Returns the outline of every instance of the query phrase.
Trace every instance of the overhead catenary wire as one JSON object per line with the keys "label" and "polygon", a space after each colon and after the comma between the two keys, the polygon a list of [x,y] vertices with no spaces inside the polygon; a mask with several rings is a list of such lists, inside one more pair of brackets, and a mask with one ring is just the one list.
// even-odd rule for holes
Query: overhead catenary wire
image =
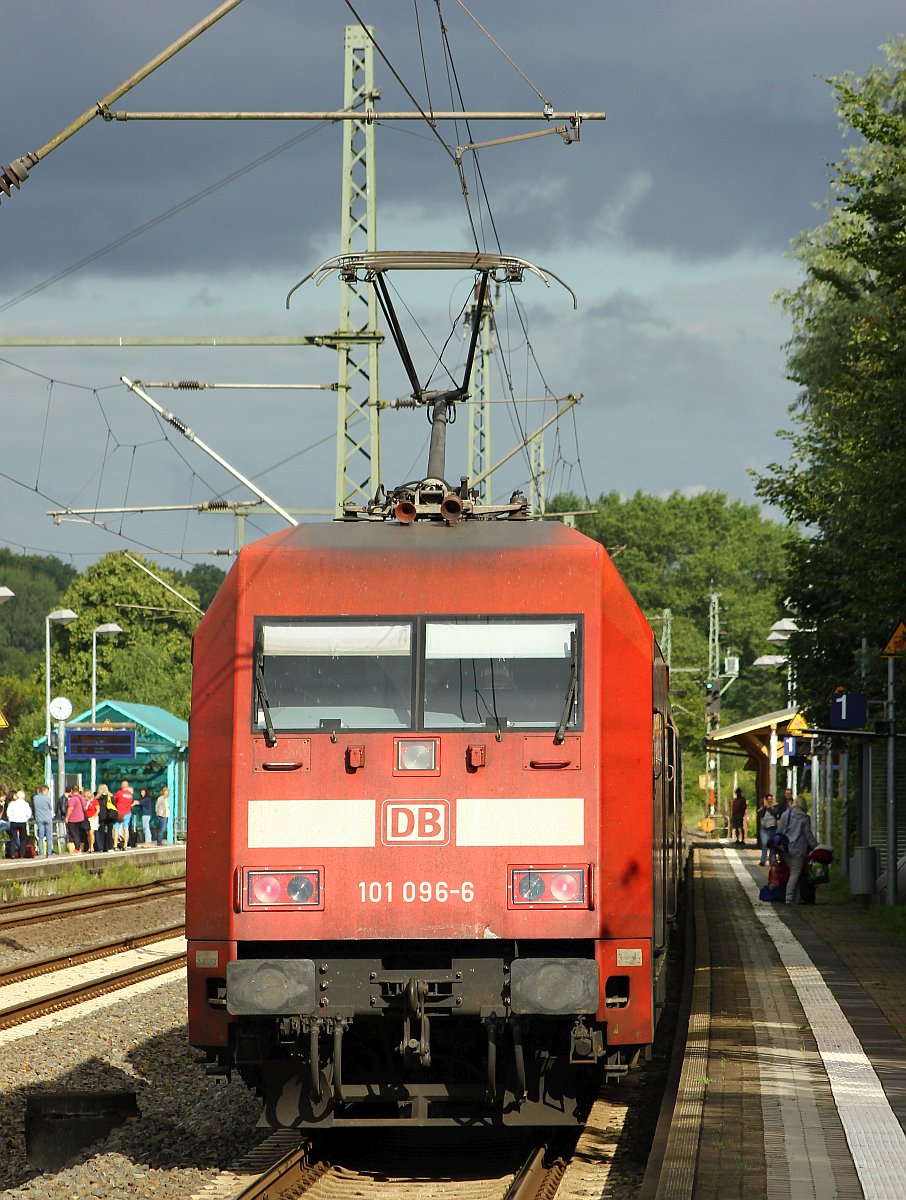
{"label": "overhead catenary wire", "polygon": [[[514,68],[547,108],[551,107],[550,102],[531,81],[525,73],[518,66],[497,41],[470,10],[463,0],[457,0],[458,4],[482,32],[493,44],[510,65]],[[439,0],[435,0],[439,9]]]}
{"label": "overhead catenary wire", "polygon": [[298,522],[282,507],[205,443],[183,422],[171,412],[165,409],[154,400],[136,383],[121,375],[121,381],[169,423],[200,449],[252,491],[263,501],[292,526],[297,526]]}
{"label": "overhead catenary wire", "polygon": [[4,312],[90,265],[96,261],[212,195],[229,184],[234,182],[318,132],[323,126],[317,126],[306,130],[265,153],[167,209],[47,278],[23,291],[0,305],[0,313]]}
{"label": "overhead catenary wire", "polygon": [[[484,181],[481,176],[480,168],[476,162],[476,176],[479,180],[479,184],[480,190],[483,196],[484,202],[487,207],[487,213],[491,220],[492,224],[492,228],[494,229],[494,234],[496,238],[496,228],[493,222],[493,215],[491,212],[489,199],[488,198],[486,189],[484,185]],[[512,62],[499,45],[493,38],[489,39],[494,42],[495,46],[504,54],[508,61]],[[231,176],[227,177],[227,179],[221,182],[221,184],[237,177],[238,177],[239,172],[234,172]],[[534,87],[521,70],[520,72],[529,84],[536,91],[539,96],[542,94],[536,89]],[[361,24],[361,20],[351,4],[347,4],[347,5],[360,22]],[[384,55],[382,54],[382,56],[390,69],[396,76],[396,72],[393,70],[392,66]],[[162,215],[160,219],[166,219],[166,215],[173,215],[177,209],[168,210],[168,214]],[[516,420],[521,432],[522,426],[521,422],[519,418],[518,409],[516,412]],[[135,461],[136,447],[132,446],[131,450],[133,464]],[[479,215],[483,222],[483,214],[484,210],[480,204],[478,209]],[[425,81],[426,89],[428,89],[427,69],[425,66]],[[272,152],[267,156],[263,156],[263,158],[269,157],[276,153],[280,152],[281,147],[276,150]],[[402,82],[402,81],[397,74],[397,78],[401,84],[410,96],[412,98],[408,90]],[[520,316],[520,320],[522,320],[522,315],[518,305],[514,299],[514,303],[516,303],[516,309]],[[203,198],[205,193],[201,193],[196,197],[192,198],[193,201],[199,199]],[[474,17],[464,5],[462,6],[471,18],[475,21]],[[110,432],[108,426],[108,448],[109,450],[110,439],[112,435]],[[166,430],[164,430],[164,435],[166,440],[172,445],[170,438],[166,436]],[[286,144],[287,146],[301,139],[298,138],[294,138],[296,139],[292,139],[292,142]],[[481,23],[476,21],[480,29],[481,28],[484,33],[488,32],[479,24]],[[372,40],[378,49],[379,53],[382,53],[379,46],[378,48],[377,44],[372,37]],[[120,447],[116,443],[116,449],[128,449],[125,447]],[[512,380],[510,380],[510,384],[511,396],[512,394]],[[430,89],[429,92],[429,108],[431,107],[430,94]],[[98,498],[100,494],[100,482],[98,488]],[[440,136],[435,132],[437,131],[432,131],[436,137]],[[194,481],[196,478],[194,471],[192,477]],[[127,483],[127,495],[129,488],[130,483]],[[499,236],[497,239],[497,244],[500,245]],[[135,231],[134,236],[138,236],[138,231]],[[438,356],[439,360],[442,357],[443,349],[440,356]],[[53,385],[51,383],[50,391],[52,392]],[[260,162],[264,159],[258,159],[256,163]],[[105,459],[107,456],[107,452],[105,449]],[[523,323],[523,330],[525,331],[524,321]],[[251,164],[249,167],[244,169],[251,169]],[[276,387],[280,385],[269,385]],[[469,207],[467,198],[467,208]],[[534,359],[534,354],[532,351],[532,356]],[[438,3],[438,12],[440,8]],[[185,204],[189,203],[188,201],[183,203]],[[231,386],[229,385],[220,385],[223,386]],[[439,140],[443,142],[443,138]],[[458,87],[458,80],[457,82],[457,89]],[[443,143],[445,146],[446,148],[446,143]],[[430,120],[429,122],[428,122],[430,127]],[[474,225],[473,227],[473,233],[474,231]],[[477,240],[477,234],[476,236],[476,242]],[[500,361],[499,357],[497,361]],[[539,369],[539,375],[540,373],[540,367]],[[425,116],[424,112],[422,115]],[[514,399],[512,402],[515,403]],[[193,486],[195,485],[193,481]],[[417,9],[416,14],[417,16]],[[466,194],[467,196],[467,189]],[[131,484],[131,477],[130,482]],[[122,525],[121,530],[122,532]],[[449,153],[449,147],[448,150]],[[185,459],[182,460],[185,461]]]}

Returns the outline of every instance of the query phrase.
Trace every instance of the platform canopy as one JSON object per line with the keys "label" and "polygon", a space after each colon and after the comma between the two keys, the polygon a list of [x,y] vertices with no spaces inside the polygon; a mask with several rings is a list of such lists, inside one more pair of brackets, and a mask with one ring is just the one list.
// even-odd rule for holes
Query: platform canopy
{"label": "platform canopy", "polygon": [[711,731],[702,741],[703,748],[710,751],[743,754],[746,758],[745,769],[756,772],[756,794],[759,800],[768,792],[776,794],[776,769],[779,747],[785,737],[806,737],[807,723],[802,713],[794,707],[751,717]]}
{"label": "platform canopy", "polygon": [[[163,784],[170,786],[171,818],[171,834],[182,833],[185,827],[186,767],[188,740],[188,722],[157,706],[116,700],[105,699],[97,702],[95,726],[135,726],[135,757],[131,759],[118,757],[97,757],[98,780],[106,783],[114,792],[123,778],[128,779],[137,794],[140,786],[148,786],[155,795]],[[67,757],[65,765],[67,773],[87,770],[90,759]],[[92,725],[91,709],[73,715],[67,723],[68,727]],[[42,736],[32,742],[34,749],[44,755],[46,739]]]}

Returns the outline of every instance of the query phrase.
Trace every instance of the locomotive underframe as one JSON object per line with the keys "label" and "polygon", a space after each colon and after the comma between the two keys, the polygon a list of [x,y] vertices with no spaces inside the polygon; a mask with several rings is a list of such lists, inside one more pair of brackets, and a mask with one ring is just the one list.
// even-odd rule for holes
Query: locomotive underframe
{"label": "locomotive underframe", "polygon": [[228,966],[226,981],[211,988],[211,1001],[234,1015],[229,1046],[217,1056],[224,1066],[234,1066],[264,1099],[261,1126],[435,1124],[573,1125],[582,1120],[605,1072],[615,1076],[625,1070],[626,1047],[607,1053],[606,1024],[594,1020],[600,1001],[593,942],[498,942],[484,946],[430,942],[399,944],[240,943],[240,957]]}

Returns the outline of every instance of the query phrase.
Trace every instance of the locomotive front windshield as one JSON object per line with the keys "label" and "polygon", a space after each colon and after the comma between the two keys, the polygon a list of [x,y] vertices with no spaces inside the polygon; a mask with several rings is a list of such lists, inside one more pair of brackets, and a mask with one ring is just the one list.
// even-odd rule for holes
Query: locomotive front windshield
{"label": "locomotive front windshield", "polygon": [[275,731],[334,729],[382,730],[508,728],[556,730],[576,726],[581,710],[577,619],[494,617],[411,618],[384,622],[261,622],[258,628],[254,726],[260,730],[270,725]]}

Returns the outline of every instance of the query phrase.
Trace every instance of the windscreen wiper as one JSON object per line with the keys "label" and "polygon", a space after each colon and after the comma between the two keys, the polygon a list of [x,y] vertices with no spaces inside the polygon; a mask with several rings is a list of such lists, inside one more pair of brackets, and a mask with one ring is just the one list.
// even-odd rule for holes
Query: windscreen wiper
{"label": "windscreen wiper", "polygon": [[265,739],[267,746],[272,747],[276,745],[276,736],[271,716],[268,695],[263,672],[263,665],[260,657],[256,657],[255,674],[256,688],[259,702],[263,713],[265,724]]}
{"label": "windscreen wiper", "polygon": [[554,737],[554,743],[560,745],[564,741],[566,730],[573,707],[576,703],[578,688],[578,657],[576,632],[571,630],[570,637],[571,656],[570,669],[570,679],[562,715]]}

